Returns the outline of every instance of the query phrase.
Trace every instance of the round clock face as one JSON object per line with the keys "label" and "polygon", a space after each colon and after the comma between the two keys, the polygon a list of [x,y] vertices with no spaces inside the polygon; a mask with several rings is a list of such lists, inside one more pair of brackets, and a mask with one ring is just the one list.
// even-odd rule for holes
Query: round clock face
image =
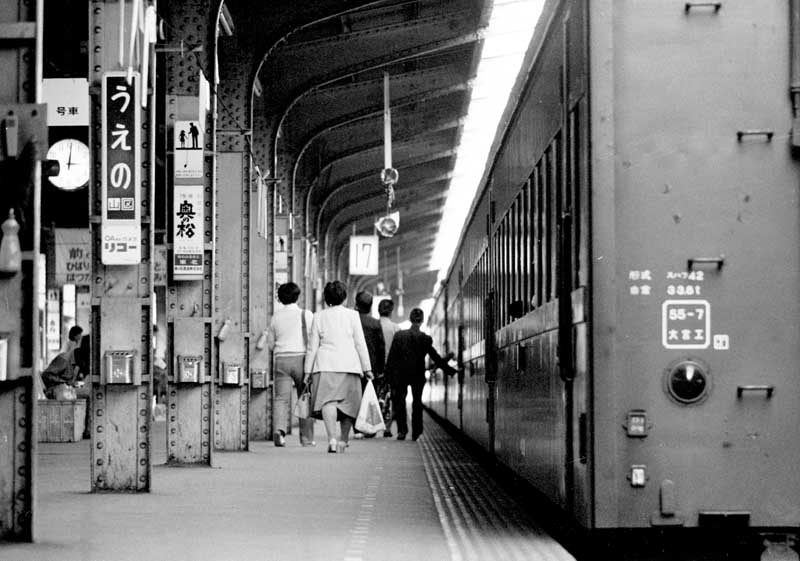
{"label": "round clock face", "polygon": [[59,161],[60,169],[58,176],[49,177],[50,182],[58,188],[66,190],[76,190],[86,185],[89,181],[90,169],[90,155],[88,146],[79,140],[71,139],[63,139],[54,143],[48,150],[47,158]]}

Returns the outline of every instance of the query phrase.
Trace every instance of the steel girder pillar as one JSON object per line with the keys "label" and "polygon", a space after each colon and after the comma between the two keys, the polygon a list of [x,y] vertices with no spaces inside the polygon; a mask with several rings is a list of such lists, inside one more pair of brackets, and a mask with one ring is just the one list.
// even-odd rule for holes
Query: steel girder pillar
{"label": "steel girder pillar", "polygon": [[[269,319],[274,311],[274,299],[275,295],[273,270],[274,250],[274,201],[273,182],[264,177],[261,190],[256,184],[256,194],[260,194],[262,199],[251,205],[251,215],[256,217],[253,224],[260,218],[262,232],[251,235],[251,328],[256,338],[256,344],[268,325]],[[251,374],[250,419],[250,440],[269,440],[272,434],[272,401],[273,375],[271,360],[267,349],[260,350],[256,349],[251,356],[251,367],[254,372],[263,368],[267,368],[263,388],[257,387]],[[261,98],[254,98],[252,110],[253,120],[252,137],[252,146],[255,160],[263,174],[268,168],[269,157],[267,148],[260,140],[267,137],[268,121]]]}
{"label": "steel girder pillar", "polygon": [[[167,186],[168,228],[167,346],[165,359],[167,363],[167,441],[168,465],[211,465],[213,461],[212,435],[214,424],[216,346],[213,335],[215,329],[214,300],[217,286],[214,281],[216,205],[215,180],[215,97],[208,84],[215,74],[213,55],[216,47],[216,16],[219,5],[218,0],[167,2],[162,13],[167,25],[167,33],[162,77],[166,94],[165,122],[166,145],[172,156],[164,182]],[[202,191],[202,221],[195,230],[203,239],[201,269],[192,275],[176,275],[175,233],[181,207],[176,208],[173,201],[176,186],[194,183],[197,191]],[[202,173],[193,179],[177,179],[174,141],[176,123],[193,122],[202,130]]]}
{"label": "steel girder pillar", "polygon": [[[0,175],[3,179],[2,203],[0,207],[0,225],[7,220],[12,209],[19,226],[19,270],[9,262],[0,263],[4,270],[0,275],[0,362],[0,428],[0,540],[34,541],[34,529],[37,403],[35,399],[39,367],[39,312],[36,289],[41,272],[38,268],[40,216],[40,161],[46,150],[47,130],[44,106],[34,104],[41,73],[41,28],[42,14],[37,12],[35,3],[16,3],[3,9],[0,15],[0,109],[0,124],[10,138],[17,141],[17,152],[5,141],[0,149]],[[12,242],[13,232],[6,230],[0,236],[5,244]]]}
{"label": "steel girder pillar", "polygon": [[[122,55],[133,18],[131,6],[126,6],[127,29],[120,25],[120,2],[92,1],[90,5],[90,79],[92,98],[92,124],[90,136],[94,164],[90,185],[93,274],[92,285],[92,364],[91,485],[93,491],[149,492],[151,483],[150,433],[153,358],[152,339],[153,243],[152,210],[154,195],[154,116],[152,100],[143,108],[140,100],[150,95],[138,72],[138,63]],[[143,56],[152,57],[148,48]]]}
{"label": "steel girder pillar", "polygon": [[[250,107],[251,83],[249,79],[252,63],[250,50],[237,46],[237,36],[220,39],[219,52],[221,82],[218,87],[219,115],[217,166],[218,170],[215,243],[220,249],[215,256],[215,314],[221,326],[217,336],[219,377],[215,401],[215,448],[222,450],[248,450],[249,385],[252,356],[262,371],[266,369],[267,351],[255,349],[256,340],[251,337],[251,305],[250,258],[253,235],[251,208],[252,163],[248,145],[251,117]],[[264,320],[257,321],[258,327],[264,328]]]}

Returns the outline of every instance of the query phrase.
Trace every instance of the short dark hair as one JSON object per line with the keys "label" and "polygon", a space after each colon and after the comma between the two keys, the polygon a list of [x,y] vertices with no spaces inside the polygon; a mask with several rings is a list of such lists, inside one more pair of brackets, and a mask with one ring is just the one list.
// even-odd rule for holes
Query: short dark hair
{"label": "short dark hair", "polygon": [[301,291],[297,284],[293,282],[286,282],[288,283],[281,284],[278,289],[278,298],[281,303],[285,305],[291,304],[297,302]]}
{"label": "short dark hair", "polygon": [[76,325],[71,327],[68,333],[68,340],[75,342],[82,336],[83,330],[80,326]]}
{"label": "short dark hair", "polygon": [[394,302],[390,299],[384,299],[379,303],[378,308],[379,315],[385,317],[390,317],[394,309]]}
{"label": "short dark hair", "polygon": [[421,324],[424,320],[424,311],[419,308],[415,308],[410,311],[409,320],[414,324]]}
{"label": "short dark hair", "polygon": [[367,291],[359,291],[356,296],[356,309],[361,313],[367,314],[371,311],[373,299],[373,295]]}
{"label": "short dark hair", "polygon": [[324,290],[324,298],[326,305],[333,306],[342,304],[347,299],[347,293],[345,284],[338,280],[331,281],[326,284]]}

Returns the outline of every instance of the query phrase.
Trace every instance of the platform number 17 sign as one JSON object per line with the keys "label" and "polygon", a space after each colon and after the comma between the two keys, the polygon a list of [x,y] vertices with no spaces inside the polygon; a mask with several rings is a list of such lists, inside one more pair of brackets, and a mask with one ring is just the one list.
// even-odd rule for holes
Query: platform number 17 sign
{"label": "platform number 17 sign", "polygon": [[350,244],[349,273],[352,275],[378,275],[378,236],[350,236]]}

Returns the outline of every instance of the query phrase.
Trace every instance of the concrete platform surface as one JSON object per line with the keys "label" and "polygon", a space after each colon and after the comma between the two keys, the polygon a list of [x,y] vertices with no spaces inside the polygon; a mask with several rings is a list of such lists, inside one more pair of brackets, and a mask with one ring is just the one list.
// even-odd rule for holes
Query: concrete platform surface
{"label": "concrete platform surface", "polygon": [[[270,442],[251,442],[250,452],[217,454],[214,468],[177,468],[164,466],[163,423],[155,423],[152,492],[148,494],[89,494],[89,442],[39,445],[37,486],[36,544],[0,544],[0,561],[228,561],[370,561],[493,559],[564,559],[563,550],[512,509],[509,499],[492,488],[471,498],[455,497],[454,488],[475,485],[474,469],[465,474],[464,465],[480,468],[461,457],[454,460],[459,470],[448,468],[448,458],[461,453],[448,442],[444,452],[433,452],[438,443],[447,443],[446,435],[428,417],[425,435],[417,442],[378,438],[352,441],[345,454],[327,454],[322,424],[317,425],[318,446],[306,448],[298,446],[296,431],[287,438],[287,447],[278,449]],[[483,502],[499,500],[502,508],[470,505],[469,500]],[[464,517],[464,512],[486,513],[474,518]],[[479,539],[484,527],[491,540]],[[459,474],[470,479],[459,484]],[[504,528],[511,531],[504,540]],[[511,515],[513,524],[503,520]]]}

